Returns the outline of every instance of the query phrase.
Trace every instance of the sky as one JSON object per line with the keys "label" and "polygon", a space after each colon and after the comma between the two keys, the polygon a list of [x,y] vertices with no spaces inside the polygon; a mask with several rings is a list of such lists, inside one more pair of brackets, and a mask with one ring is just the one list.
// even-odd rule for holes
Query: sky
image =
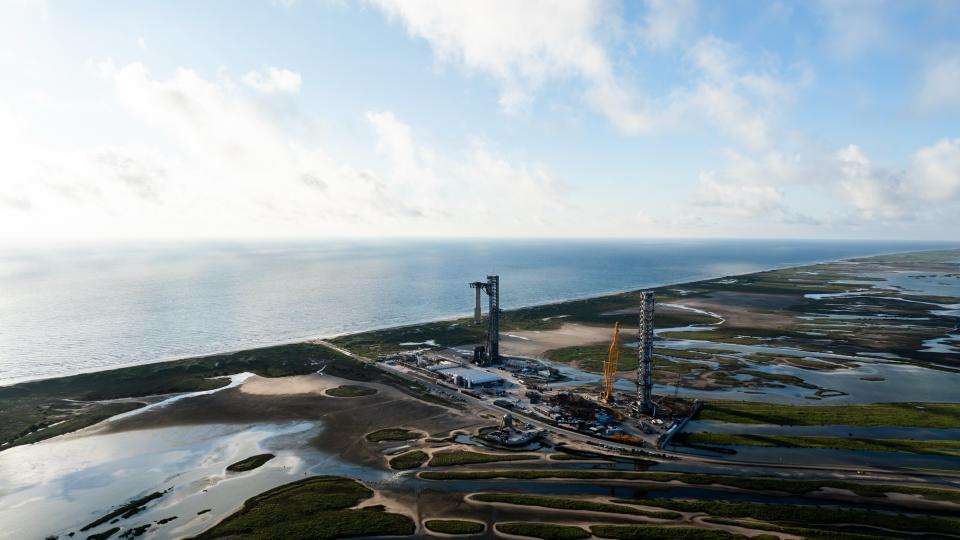
{"label": "sky", "polygon": [[54,1],[0,0],[0,240],[393,237],[680,237],[956,240],[960,234],[960,1],[810,1],[584,0],[355,0]]}

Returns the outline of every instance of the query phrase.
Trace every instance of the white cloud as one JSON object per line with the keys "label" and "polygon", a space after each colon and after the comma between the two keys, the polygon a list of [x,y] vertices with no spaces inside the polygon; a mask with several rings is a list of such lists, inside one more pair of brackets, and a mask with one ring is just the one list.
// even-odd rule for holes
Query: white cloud
{"label": "white cloud", "polygon": [[852,144],[835,153],[838,170],[839,186],[847,199],[866,219],[883,218],[896,218],[906,215],[907,207],[903,198],[903,174],[884,170],[873,165],[870,160],[858,146]]}
{"label": "white cloud", "polygon": [[[917,149],[909,166],[903,169],[876,164],[859,145],[850,144],[831,153],[817,154],[804,158],[771,152],[752,157],[728,150],[724,169],[701,171],[692,203],[718,216],[755,219],[773,218],[780,222],[808,225],[818,224],[852,226],[871,224],[894,224],[940,216],[940,222],[948,223],[960,214],[960,139],[944,139],[930,146]],[[789,194],[805,192],[807,201],[823,201],[802,211]]]}
{"label": "white cloud", "polygon": [[920,149],[914,155],[910,179],[910,186],[920,198],[933,203],[960,199],[960,138],[951,140],[944,139],[931,146]]}
{"label": "white cloud", "polygon": [[697,13],[698,7],[695,0],[646,0],[646,13],[642,16],[641,37],[650,48],[664,48],[674,45],[680,37],[689,31]]}
{"label": "white cloud", "polygon": [[841,59],[852,59],[874,48],[888,46],[890,33],[885,14],[891,9],[885,0],[820,0],[818,6],[827,23],[827,31],[826,38],[828,47]]}
{"label": "white cloud", "polygon": [[921,87],[917,97],[917,104],[922,110],[931,111],[955,107],[960,107],[960,53],[950,56],[941,57],[927,64],[922,75]]}
{"label": "white cloud", "polygon": [[[16,141],[16,126],[0,123],[0,140],[13,143],[0,146],[0,162],[5,166],[0,181],[0,236],[93,237],[231,237],[489,235],[550,234],[565,208],[557,182],[543,167],[512,162],[496,155],[487,145],[467,140],[459,153],[441,159],[415,137],[413,129],[388,111],[367,113],[366,120],[373,129],[377,151],[387,157],[388,166],[378,171],[337,160],[313,139],[285,128],[287,123],[260,100],[269,98],[247,92],[224,76],[212,81],[191,70],[179,69],[170,78],[153,78],[144,64],[134,63],[121,67],[105,61],[99,68],[120,110],[150,135],[150,144],[133,142],[68,150],[24,146]],[[0,106],[0,120],[17,120],[8,108]]]}
{"label": "white cloud", "polygon": [[266,93],[273,93],[277,92],[290,93],[294,94],[299,93],[301,82],[301,74],[285,69],[269,66],[264,67],[265,74],[258,71],[251,71],[247,73],[242,77],[242,81],[247,85],[259,92]]}
{"label": "white cloud", "polygon": [[550,79],[578,78],[585,82],[587,103],[628,134],[649,132],[652,122],[645,113],[634,108],[631,99],[614,75],[606,50],[595,34],[599,23],[608,15],[605,3],[599,0],[571,0],[558,2],[549,0],[466,2],[435,0],[408,2],[400,0],[370,0],[390,18],[401,20],[410,35],[427,40],[440,62],[459,63],[469,72],[491,76],[500,83],[500,106],[508,113],[524,109],[542,85]]}
{"label": "white cloud", "polygon": [[686,53],[687,60],[699,75],[699,79],[693,87],[676,91],[671,97],[670,109],[676,123],[685,124],[695,123],[697,118],[704,117],[717,129],[749,148],[760,149],[767,147],[771,142],[773,127],[783,110],[793,102],[796,89],[808,83],[811,76],[804,70],[796,81],[786,81],[771,72],[749,71],[743,68],[744,61],[738,48],[732,44],[713,36],[709,36],[696,42]]}
{"label": "white cloud", "polygon": [[[439,62],[460,64],[467,72],[487,75],[499,82],[501,107],[509,112],[526,107],[543,84],[556,79],[578,79],[584,83],[584,100],[590,108],[605,117],[624,134],[645,135],[664,130],[686,129],[703,123],[704,118],[716,128],[752,148],[766,147],[771,136],[772,122],[792,100],[794,90],[810,78],[806,72],[798,82],[786,82],[773,73],[743,69],[739,50],[731,44],[712,36],[697,41],[685,55],[695,76],[691,86],[680,85],[658,99],[628,86],[616,74],[607,49],[599,36],[605,24],[616,26],[621,21],[600,0],[573,0],[557,2],[548,0],[478,2],[370,0],[391,19],[400,19],[411,36],[426,39]],[[697,11],[694,2],[663,2],[651,0],[645,15],[643,37],[652,46],[665,46],[677,39]]]}
{"label": "white cloud", "polygon": [[698,204],[715,209],[721,214],[743,218],[750,218],[763,217],[779,212],[783,209],[783,193],[771,185],[753,184],[718,180],[716,173],[709,171],[700,173],[698,188]]}

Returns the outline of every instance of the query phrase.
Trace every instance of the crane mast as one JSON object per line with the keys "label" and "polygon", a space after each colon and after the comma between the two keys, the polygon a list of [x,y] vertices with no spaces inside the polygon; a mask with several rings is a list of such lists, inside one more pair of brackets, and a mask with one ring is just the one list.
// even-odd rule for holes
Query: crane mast
{"label": "crane mast", "polygon": [[609,403],[613,397],[613,388],[616,380],[619,358],[619,333],[620,327],[619,322],[615,322],[613,337],[608,352],[607,358],[604,364],[604,378],[603,391],[601,399],[604,403]]}

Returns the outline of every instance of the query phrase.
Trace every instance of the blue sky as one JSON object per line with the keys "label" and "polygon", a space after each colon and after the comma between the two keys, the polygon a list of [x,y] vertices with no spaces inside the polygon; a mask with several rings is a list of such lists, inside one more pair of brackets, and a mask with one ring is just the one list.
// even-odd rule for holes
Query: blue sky
{"label": "blue sky", "polygon": [[592,1],[458,2],[449,0],[113,2],[7,0],[0,9],[0,238],[455,236],[761,237],[955,239],[960,222],[960,2],[800,2]]}

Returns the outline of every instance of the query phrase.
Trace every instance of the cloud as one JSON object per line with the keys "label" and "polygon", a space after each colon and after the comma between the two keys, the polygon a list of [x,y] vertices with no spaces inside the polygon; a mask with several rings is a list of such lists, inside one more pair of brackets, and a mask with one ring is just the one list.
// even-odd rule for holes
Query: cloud
{"label": "cloud", "polygon": [[[809,80],[805,71],[798,81],[787,81],[772,72],[744,70],[740,51],[734,45],[712,36],[697,40],[684,56],[694,77],[688,85],[681,84],[656,98],[626,84],[616,73],[605,43],[599,36],[602,27],[620,25],[619,16],[599,0],[576,0],[553,2],[548,0],[475,2],[371,0],[389,19],[401,21],[411,36],[427,40],[439,62],[461,65],[465,71],[491,77],[499,83],[501,109],[510,113],[527,107],[543,84],[556,80],[576,79],[584,84],[583,100],[589,108],[605,117],[625,135],[646,135],[667,130],[688,129],[705,121],[740,142],[756,149],[769,143],[772,122],[793,99],[794,90]],[[664,47],[675,42],[696,14],[696,4],[690,1],[672,2],[649,1],[642,24],[642,37],[651,47]]]}
{"label": "cloud", "polygon": [[777,74],[767,71],[750,71],[743,68],[744,60],[739,49],[731,43],[713,36],[709,36],[699,40],[689,48],[686,54],[686,60],[699,76],[692,87],[675,91],[671,98],[669,110],[679,124],[695,123],[697,118],[706,118],[716,128],[741,144],[753,149],[761,149],[770,146],[774,124],[785,108],[792,104],[797,89],[808,84],[812,76],[807,69],[801,69],[798,78],[789,81]]}
{"label": "cloud", "polygon": [[921,86],[916,99],[917,106],[922,110],[929,111],[952,108],[960,108],[960,53],[938,58],[928,63],[925,68],[921,77]]}
{"label": "cloud", "polygon": [[873,48],[888,46],[890,32],[886,14],[891,8],[885,0],[820,0],[817,5],[821,14],[825,19],[827,28],[826,43],[836,56],[845,60],[853,59]]}
{"label": "cloud", "polygon": [[243,76],[242,80],[245,84],[259,92],[268,94],[273,93],[289,93],[294,94],[299,93],[301,82],[301,74],[292,71],[269,66],[264,67],[265,74],[258,71],[250,71]]}
{"label": "cloud", "polygon": [[862,150],[856,145],[851,144],[835,153],[838,169],[839,185],[846,198],[860,213],[865,219],[886,218],[899,218],[907,215],[907,208],[902,197],[904,193],[904,177],[902,172],[890,171],[874,166]]}
{"label": "cloud", "polygon": [[934,203],[941,201],[957,201],[960,197],[960,138],[951,140],[944,139],[929,147],[922,148],[914,154],[912,165],[910,187],[920,199]]}
{"label": "cloud", "polygon": [[[415,136],[415,130],[387,110],[356,117],[371,126],[371,144],[352,153],[363,155],[378,153],[386,158],[385,167],[357,166],[334,156],[310,134],[317,130],[288,130],[289,122],[266,103],[270,95],[247,92],[223,73],[214,81],[183,67],[167,78],[155,78],[141,62],[118,66],[108,61],[99,65],[101,75],[112,91],[117,112],[149,134],[149,143],[135,140],[71,150],[29,146],[16,141],[16,125],[0,125],[0,157],[5,173],[0,179],[0,205],[14,210],[0,213],[0,236],[93,237],[232,237],[518,235],[552,231],[565,207],[559,183],[541,166],[514,162],[497,155],[488,144],[465,138],[459,149],[441,158]],[[18,118],[0,102],[0,116],[10,121]],[[287,113],[303,119],[303,112],[295,109]]]}
{"label": "cloud", "polygon": [[[950,222],[960,215],[960,139],[944,139],[932,145],[916,150],[910,163],[904,168],[879,165],[859,146],[854,144],[823,154],[816,153],[805,158],[769,152],[754,157],[728,150],[723,170],[702,170],[692,201],[694,206],[719,216],[743,219],[774,219],[780,222],[804,225],[834,225],[851,226],[882,223],[887,225],[923,219],[928,220],[939,212],[941,222]],[[793,200],[789,194],[805,193],[807,200],[822,201],[808,211],[801,211],[794,205],[804,197]]]}
{"label": "cloud", "polygon": [[467,2],[436,0],[409,2],[398,0],[371,0],[389,19],[401,21],[411,36],[425,39],[431,46],[437,59],[444,63],[458,63],[469,73],[479,73],[492,77],[500,84],[500,107],[509,114],[526,108],[542,85],[550,79],[580,79],[586,84],[586,100],[591,107],[627,133],[646,133],[653,123],[643,111],[636,110],[629,95],[615,76],[606,50],[595,34],[599,23],[610,15],[601,0],[575,0],[556,2],[550,0]]}
{"label": "cloud", "polygon": [[738,182],[729,182],[718,180],[714,171],[701,172],[699,179],[698,192],[699,197],[698,204],[718,210],[721,214],[745,218],[752,218],[768,216],[783,209],[783,194],[773,186],[758,184],[750,184]]}
{"label": "cloud", "polygon": [[679,38],[689,31],[698,11],[698,6],[696,0],[645,0],[646,11],[642,17],[641,32],[641,38],[651,48],[658,49],[673,46]]}
{"label": "cloud", "polygon": [[405,186],[404,200],[415,202],[424,216],[435,218],[456,219],[468,222],[475,220],[480,227],[485,223],[497,222],[518,224],[528,221],[542,225],[551,221],[551,216],[568,208],[562,196],[560,183],[541,166],[515,164],[494,154],[483,141],[472,140],[465,150],[454,156],[441,156],[428,147],[416,141],[411,127],[398,119],[391,111],[369,111],[365,116],[377,133],[377,151],[388,158],[390,163],[389,177],[392,181]]}

